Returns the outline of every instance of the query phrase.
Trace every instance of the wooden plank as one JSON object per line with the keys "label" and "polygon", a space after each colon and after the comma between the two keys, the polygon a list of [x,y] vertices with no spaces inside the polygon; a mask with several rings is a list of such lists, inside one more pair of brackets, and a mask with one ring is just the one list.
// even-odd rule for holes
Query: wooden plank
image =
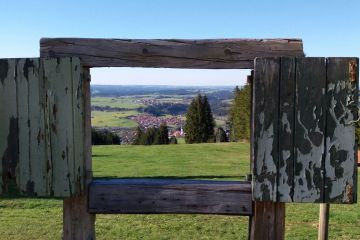
{"label": "wooden plank", "polygon": [[[63,202],[63,239],[95,239],[95,222],[96,214],[90,214],[87,210],[87,200],[88,198],[87,187],[82,187],[82,191],[80,196],[65,198]],[[85,146],[82,150],[84,150],[83,157],[84,155],[83,163],[81,171],[85,171],[82,175],[79,173],[78,178],[83,175],[82,184],[88,184],[92,180],[91,143],[91,109],[90,102],[91,98],[90,85],[90,73],[89,69],[84,68],[80,70],[84,73],[78,83],[82,85],[80,90],[78,87],[77,91],[81,91],[83,107],[79,107],[83,109],[83,115],[85,116],[83,130],[84,128],[83,139]],[[77,61],[73,61],[73,68],[76,73],[74,66],[77,66]]]}
{"label": "wooden plank", "polygon": [[238,182],[187,180],[137,179],[114,179],[110,180],[94,180],[89,186],[89,213],[190,213],[213,214],[244,215],[248,216],[252,214],[251,187],[250,182]]}
{"label": "wooden plank", "polygon": [[295,123],[295,151],[294,194],[293,198],[294,202],[323,202],[324,182],[323,168],[324,170],[323,158],[325,138],[325,125],[326,103],[325,99],[326,79],[326,71],[325,58],[298,58],[296,68],[296,105],[295,112],[296,116]]}
{"label": "wooden plank", "polygon": [[18,166],[20,170],[17,183],[19,188],[21,192],[26,192],[28,182],[31,178],[30,150],[30,131],[31,131],[29,119],[29,83],[28,79],[25,75],[24,68],[27,59],[16,59],[16,78],[17,104],[18,120],[19,142],[19,162]]}
{"label": "wooden plank", "polygon": [[90,240],[95,239],[95,231],[94,227],[95,219],[95,215],[89,214],[87,211],[87,196],[76,196],[74,197],[69,197],[64,199],[63,204],[63,238],[61,239],[68,240]]}
{"label": "wooden plank", "polygon": [[42,107],[42,98],[40,98],[41,79],[40,72],[40,61],[37,57],[32,59],[17,59],[16,63],[17,63],[16,69],[18,121],[19,137],[19,164],[18,168],[20,173],[17,183],[21,193],[26,196],[49,196],[46,185],[47,181],[46,170],[46,156],[44,136],[44,112]]}
{"label": "wooden plank", "polygon": [[40,42],[40,53],[41,57],[51,57],[76,56],[80,57],[84,66],[89,67],[150,67],[173,68],[197,68],[220,69],[249,69],[253,68],[253,60],[257,57],[286,56],[296,56],[300,57],[304,56],[302,42],[300,39],[220,39],[198,40],[165,39],[163,40],[121,39],[98,39],[76,38],[43,38]]}
{"label": "wooden plank", "polygon": [[0,59],[0,130],[0,194],[6,192],[8,188],[9,181],[14,181],[18,175],[16,169],[19,157],[18,154],[18,124],[17,105],[16,78],[15,80],[16,64],[15,59]]}
{"label": "wooden plank", "polygon": [[44,59],[40,62],[41,66],[41,72],[40,70],[41,77],[40,86],[41,92],[40,90],[41,95],[42,109],[44,116],[44,128],[45,126],[44,132],[45,152],[46,160],[45,158],[47,168],[46,169],[46,174],[47,182],[46,186],[49,196],[54,196],[53,181],[53,170],[54,172],[53,165],[53,161],[51,147],[52,149],[51,142],[51,123],[50,118],[51,114],[51,101],[52,103],[51,91],[47,89],[51,86],[48,81],[46,77],[45,65],[46,61]]}
{"label": "wooden plank", "polygon": [[250,235],[249,240],[283,240],[285,237],[285,203],[266,201],[268,202],[254,202],[254,213],[252,217],[252,223]]}
{"label": "wooden plank", "polygon": [[253,114],[254,124],[254,140],[253,149],[254,157],[253,180],[253,199],[256,201],[276,201],[277,191],[277,177],[278,155],[278,133],[277,129],[278,124],[279,104],[279,87],[280,59],[278,58],[257,58],[255,61],[255,70],[253,95],[254,97],[254,109]]}
{"label": "wooden plank", "polygon": [[84,109],[85,105],[83,83],[84,85],[83,78],[82,67],[79,58],[73,58],[71,63],[72,79],[72,94],[73,100],[72,104],[73,114],[73,129],[74,133],[73,137],[74,155],[74,166],[75,188],[76,186],[75,193],[80,194],[84,191],[84,170],[85,158],[84,154],[85,148],[84,144],[85,142],[85,137],[84,132],[85,122]]}
{"label": "wooden plank", "polygon": [[48,165],[48,157],[46,149],[45,126],[45,104],[46,100],[45,96],[43,71],[42,64],[40,59],[30,59],[25,62],[24,69],[25,75],[28,79],[29,95],[29,122],[31,131],[29,133],[30,158],[29,160],[32,167],[31,174],[31,179],[29,179],[27,186],[27,196],[33,195],[45,197],[51,195],[50,189],[48,187],[49,178],[47,172],[49,168]]}
{"label": "wooden plank", "polygon": [[296,63],[295,58],[281,58],[281,74],[279,88],[280,86],[279,119],[278,129],[279,133],[278,168],[278,179],[277,200],[281,202],[292,202],[293,194],[294,163],[294,121],[295,107],[294,103],[295,97],[295,65]]}
{"label": "wooden plank", "polygon": [[37,57],[30,59],[17,59],[16,73],[17,91],[17,97],[19,140],[19,169],[20,175],[17,183],[22,194],[28,196],[49,196],[46,187],[46,157],[44,137],[44,113],[42,107],[41,109],[42,100],[39,95],[41,78],[40,73],[40,61]]}
{"label": "wooden plank", "polygon": [[328,240],[329,219],[330,204],[326,203],[322,203],[320,204],[319,219],[318,238],[318,240]]}
{"label": "wooden plank", "polygon": [[48,109],[49,115],[50,133],[51,141],[52,175],[53,192],[55,197],[62,197],[71,196],[75,190],[75,183],[74,179],[75,175],[74,170],[74,147],[73,143],[74,133],[73,127],[72,91],[73,87],[72,83],[71,58],[59,58],[57,59],[48,59],[44,60],[44,75],[47,80],[47,94],[49,101]]}
{"label": "wooden plank", "polygon": [[[357,119],[358,87],[358,71],[356,66],[352,69],[351,65],[358,66],[358,59],[354,58],[327,58],[327,114],[326,137],[325,180],[325,202],[334,202],[349,203],[356,202],[356,185],[357,179],[356,156],[357,150],[355,142],[355,124],[352,122]],[[355,71],[355,80],[352,76],[352,71]]]}

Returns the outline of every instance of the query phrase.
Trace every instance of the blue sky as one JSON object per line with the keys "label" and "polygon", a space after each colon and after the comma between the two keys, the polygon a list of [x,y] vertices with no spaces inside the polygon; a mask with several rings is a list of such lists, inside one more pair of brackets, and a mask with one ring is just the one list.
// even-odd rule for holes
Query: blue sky
{"label": "blue sky", "polygon": [[[360,56],[360,1],[356,0],[336,1],[329,0],[307,1],[280,1],[272,0],[242,1],[220,0],[216,1],[206,0],[183,0],[179,1],[161,0],[117,0],[81,0],[77,1],[73,0],[54,1],[36,0],[31,1],[1,0],[0,58],[17,57],[39,57],[39,41],[41,37],[86,37],[109,38],[138,38],[142,39],[161,38],[272,38],[302,38],[304,42],[304,50],[307,56]],[[92,69],[92,84],[135,84],[190,85],[234,85],[243,83],[247,72],[239,70],[195,70],[118,68],[114,69]]]}

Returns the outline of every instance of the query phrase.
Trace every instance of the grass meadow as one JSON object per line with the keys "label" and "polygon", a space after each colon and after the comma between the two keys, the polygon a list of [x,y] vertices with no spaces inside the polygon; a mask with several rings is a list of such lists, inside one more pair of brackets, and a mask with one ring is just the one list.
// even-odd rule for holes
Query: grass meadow
{"label": "grass meadow", "polygon": [[[95,177],[175,177],[191,179],[207,179],[226,180],[243,179],[249,171],[249,143],[225,143],[223,144],[196,144],[190,145],[184,144],[161,146],[97,146],[93,148],[93,168]],[[103,215],[99,214],[96,218],[96,229],[97,239],[221,239],[247,239],[248,218],[235,216],[187,215],[174,215],[170,214],[152,215]],[[0,200],[0,239],[61,239],[62,225],[62,201],[55,199],[30,199],[24,198],[16,199],[9,196]],[[317,239],[317,231],[319,204],[286,204],[286,239]],[[360,211],[359,204],[352,205],[331,205],[330,214],[330,234],[329,239],[360,239]]]}

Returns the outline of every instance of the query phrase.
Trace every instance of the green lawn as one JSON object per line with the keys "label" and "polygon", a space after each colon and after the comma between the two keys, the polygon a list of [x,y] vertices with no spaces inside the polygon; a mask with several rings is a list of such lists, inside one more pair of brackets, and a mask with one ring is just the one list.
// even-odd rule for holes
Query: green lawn
{"label": "green lawn", "polygon": [[[161,176],[206,179],[242,179],[249,171],[249,145],[244,143],[238,144],[200,144],[188,145],[184,144],[163,146],[98,146],[93,148],[93,165],[95,177],[156,177]],[[96,227],[97,239],[247,239],[248,218],[231,216],[189,215],[167,215],[97,215]],[[60,239],[62,228],[62,200],[32,199],[17,199],[7,198],[0,200],[0,239]],[[316,239],[318,218],[318,204],[287,204],[286,221],[286,239]],[[360,211],[359,204],[352,205],[331,205],[330,218],[330,239],[360,239]]]}

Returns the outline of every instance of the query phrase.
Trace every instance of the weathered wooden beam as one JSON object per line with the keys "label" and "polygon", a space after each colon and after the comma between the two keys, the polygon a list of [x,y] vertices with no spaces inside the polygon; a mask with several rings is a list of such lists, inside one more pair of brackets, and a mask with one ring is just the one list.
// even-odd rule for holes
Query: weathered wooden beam
{"label": "weathered wooden beam", "polygon": [[112,179],[110,180],[94,180],[89,186],[89,204],[88,209],[90,213],[145,213],[149,214],[154,213],[188,213],[211,214],[240,215],[252,215],[251,182],[225,181],[182,180],[142,179]]}
{"label": "weathered wooden beam", "polygon": [[81,58],[83,65],[87,67],[138,67],[173,68],[210,69],[253,69],[253,58],[260,57],[284,56],[299,57],[304,57],[302,39],[220,39],[198,40],[182,40],[178,39],[158,40],[126,39],[98,39],[76,38],[43,38],[40,42],[40,53],[41,57],[77,56]]}
{"label": "weathered wooden beam", "polygon": [[[65,198],[63,201],[63,240],[72,240],[76,239],[83,240],[92,240],[96,239],[95,234],[95,221],[96,215],[88,213],[87,208],[87,203],[88,195],[87,188],[82,189],[82,195],[78,196]],[[76,104],[84,117],[84,120],[77,119],[76,125],[77,124],[83,123],[82,127],[78,125],[76,126],[82,128],[84,134],[77,137],[84,138],[82,142],[83,146],[76,145],[77,151],[84,158],[74,163],[76,164],[80,162],[79,168],[84,168],[84,176],[82,180],[86,186],[92,179],[91,143],[91,111],[90,100],[91,96],[90,89],[90,71],[86,68],[81,69],[76,69],[83,73],[77,81],[79,85],[77,85],[77,90],[78,94],[84,94],[80,97],[85,101],[80,101]]]}
{"label": "weathered wooden beam", "polygon": [[319,215],[319,219],[318,236],[318,240],[328,240],[329,219],[330,205],[331,204],[326,203],[321,203],[320,206]]}
{"label": "weathered wooden beam", "polygon": [[254,212],[252,218],[251,225],[250,230],[251,228],[249,240],[283,240],[285,237],[285,203],[275,202],[265,201],[267,202],[254,202]]}

